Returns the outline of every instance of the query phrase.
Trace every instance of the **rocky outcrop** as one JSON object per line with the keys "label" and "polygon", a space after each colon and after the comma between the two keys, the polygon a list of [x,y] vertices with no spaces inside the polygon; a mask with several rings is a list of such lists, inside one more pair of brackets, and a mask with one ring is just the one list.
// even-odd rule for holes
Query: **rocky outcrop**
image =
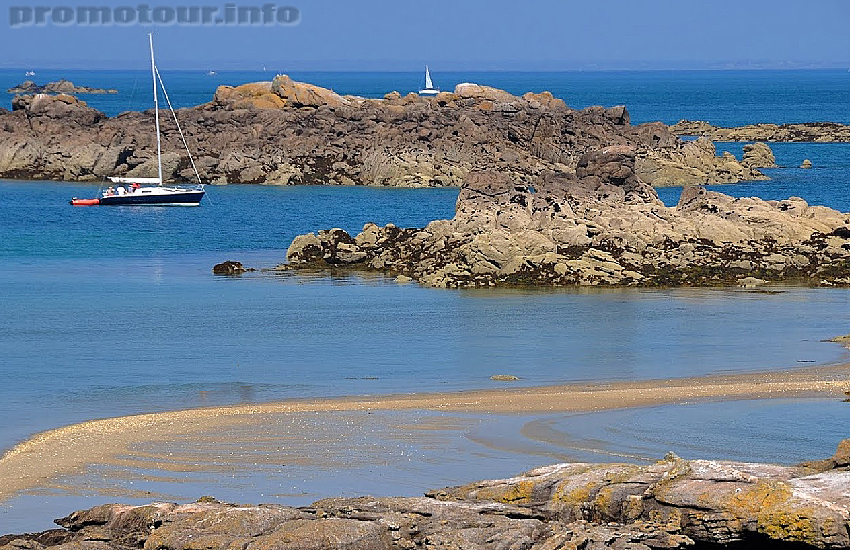
{"label": "rocky outcrop", "polygon": [[743,150],[743,155],[740,163],[750,168],[758,169],[759,168],[771,168],[776,167],[776,161],[775,156],[770,148],[762,142],[744,145]]}
{"label": "rocky outcrop", "polygon": [[193,504],[107,505],[77,512],[55,521],[65,529],[38,534],[0,537],[0,550],[41,550],[47,548],[86,550],[141,548],[153,550],[226,549],[349,549],[368,550],[457,548],[551,550],[562,548],[612,548],[626,550],[733,547],[837,549],[850,547],[850,498],[845,490],[850,479],[847,456],[850,441],[844,441],[832,459],[793,466],[682,459],[671,454],[655,464],[561,464],[539,468],[516,477],[435,490],[419,498],[330,498],[303,508],[223,504],[207,496]]}
{"label": "rocky outcrop", "polygon": [[[649,149],[637,160],[636,171],[642,181],[650,182],[655,186],[673,186],[702,185],[708,182],[719,183],[734,183],[742,181],[769,179],[757,170],[757,162],[765,162],[762,158],[754,159],[743,159],[740,163],[730,152],[724,152],[720,157],[716,156],[716,150],[713,142],[706,138],[700,138],[694,141],[685,142],[683,146],[678,148],[663,148]],[[768,149],[771,158],[773,153]]]}
{"label": "rocky outcrop", "polygon": [[765,123],[726,128],[714,126],[707,122],[683,120],[669,128],[671,132],[679,136],[703,136],[715,141],[729,141],[806,142],[850,142],[850,125],[827,122],[784,124],[780,125]]}
{"label": "rocky outcrop", "polygon": [[84,86],[77,86],[67,80],[63,79],[56,82],[51,82],[43,86],[38,85],[31,81],[27,81],[6,91],[11,94],[39,94],[43,93],[50,94],[117,94],[119,90],[113,89],[108,89],[92,88]]}
{"label": "rocky outcrop", "polygon": [[463,287],[506,285],[609,285],[647,286],[736,284],[739,279],[754,277],[768,281],[789,281],[826,285],[850,285],[850,216],[824,207],[812,207],[798,197],[776,202],[752,198],[737,199],[699,187],[685,187],[677,207],[665,207],[653,188],[636,176],[636,152],[628,146],[615,146],[588,153],[578,161],[575,173],[547,173],[530,183],[508,173],[474,172],[468,176],[459,194],[454,219],[434,221],[419,230],[369,224],[355,237],[337,229],[297,237],[288,248],[286,270],[308,267],[338,267],[373,270],[409,277],[432,287]]}
{"label": "rocky outcrop", "polygon": [[288,75],[278,75],[271,84],[271,92],[280,97],[290,104],[295,107],[316,107],[327,106],[336,108],[352,103],[349,99],[343,97],[330,90],[315,85],[293,81]]}
{"label": "rocky outcrop", "polygon": [[[678,185],[732,182],[763,177],[759,172],[728,155],[717,157],[712,145],[700,142],[698,146],[683,143],[660,124],[632,126],[625,106],[597,107],[576,111],[548,92],[515,96],[501,90],[476,84],[460,84],[454,92],[443,92],[432,98],[391,93],[381,100],[342,95],[280,74],[273,81],[220,87],[210,103],[181,111],[178,115],[203,181],[215,183],[314,184],[404,186],[459,186],[470,172],[492,170],[512,174],[517,181],[532,182],[548,171],[573,173],[582,155],[609,145],[629,145],[639,158],[639,175],[645,183]],[[0,177],[81,181],[101,180],[107,176],[154,176],[155,143],[153,113],[125,113],[111,119],[79,102],[64,116],[54,116],[69,96],[34,96],[16,97],[13,112],[0,114]],[[194,175],[172,119],[162,118],[164,149],[170,156],[163,176],[169,181],[187,181]]]}
{"label": "rocky outcrop", "polygon": [[287,102],[278,95],[271,92],[271,82],[257,82],[234,87],[228,86],[220,86],[217,90],[214,97],[214,102],[223,105],[228,105],[235,109],[276,109],[283,108]]}

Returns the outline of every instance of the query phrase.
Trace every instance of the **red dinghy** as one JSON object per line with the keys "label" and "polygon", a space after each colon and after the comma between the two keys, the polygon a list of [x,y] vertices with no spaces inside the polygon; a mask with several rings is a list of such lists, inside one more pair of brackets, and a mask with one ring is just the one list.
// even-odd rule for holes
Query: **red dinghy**
{"label": "red dinghy", "polygon": [[72,198],[69,203],[74,206],[92,206],[100,204],[100,199],[94,198],[96,199],[86,199]]}

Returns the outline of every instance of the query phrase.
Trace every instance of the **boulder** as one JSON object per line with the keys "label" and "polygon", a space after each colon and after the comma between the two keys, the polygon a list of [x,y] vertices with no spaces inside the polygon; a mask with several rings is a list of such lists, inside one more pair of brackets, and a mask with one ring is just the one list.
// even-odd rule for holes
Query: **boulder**
{"label": "boulder", "polygon": [[326,105],[332,107],[338,107],[350,104],[349,100],[337,94],[331,90],[314,85],[295,81],[291,79],[288,75],[278,75],[273,81],[271,85],[272,92],[296,107],[317,107]]}
{"label": "boulder", "polygon": [[239,275],[248,271],[253,271],[250,269],[246,269],[241,262],[231,261],[226,261],[215,265],[213,268],[213,273],[220,275]]}
{"label": "boulder", "polygon": [[743,150],[743,156],[741,162],[744,166],[755,169],[760,168],[769,168],[776,167],[776,159],[770,147],[764,143],[756,143],[744,145]]}
{"label": "boulder", "polygon": [[510,103],[519,99],[508,92],[493,87],[471,83],[460,83],[455,87],[454,94],[459,97],[465,99],[486,100],[494,102]]}
{"label": "boulder", "polygon": [[621,126],[628,126],[630,123],[630,116],[625,105],[618,105],[605,110],[605,116],[616,125]]}
{"label": "boulder", "polygon": [[555,98],[551,92],[545,91],[540,93],[527,92],[522,97],[535,109],[543,108],[553,110],[567,109],[566,103],[561,98]]}
{"label": "boulder", "polygon": [[272,82],[258,82],[242,85],[237,87],[225,86],[221,86],[215,91],[214,101],[227,108],[236,109],[280,109],[286,106],[286,101],[276,94],[272,92]]}
{"label": "boulder", "polygon": [[576,177],[583,180],[583,186],[593,185],[592,181],[597,181],[602,185],[612,185],[623,189],[625,202],[644,202],[658,200],[657,194],[652,187],[639,180],[635,172],[635,150],[628,146],[610,146],[597,151],[585,154],[579,159],[576,169]]}

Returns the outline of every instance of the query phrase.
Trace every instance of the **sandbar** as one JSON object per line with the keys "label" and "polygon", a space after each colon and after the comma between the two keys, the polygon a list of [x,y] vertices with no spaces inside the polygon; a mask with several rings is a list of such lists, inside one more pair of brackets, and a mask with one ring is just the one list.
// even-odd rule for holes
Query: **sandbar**
{"label": "sandbar", "polygon": [[[473,390],[447,393],[428,393],[293,400],[270,403],[204,408],[94,420],[43,432],[9,450],[0,460],[0,501],[6,500],[23,491],[51,485],[60,477],[80,473],[92,464],[116,464],[125,459],[131,447],[148,442],[166,442],[178,439],[208,439],[224,432],[226,428],[237,426],[248,430],[265,425],[264,421],[281,415],[314,412],[395,411],[438,411],[459,413],[537,415],[550,413],[589,412],[669,404],[711,401],[801,397],[842,397],[850,392],[850,363],[782,371],[719,375],[659,380],[580,383],[541,387],[508,387],[504,389]],[[307,439],[311,434],[297,434]]]}

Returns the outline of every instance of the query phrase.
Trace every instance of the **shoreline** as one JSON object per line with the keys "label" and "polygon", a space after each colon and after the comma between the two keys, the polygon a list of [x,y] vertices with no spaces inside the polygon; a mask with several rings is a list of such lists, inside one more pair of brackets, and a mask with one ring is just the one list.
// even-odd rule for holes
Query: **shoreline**
{"label": "shoreline", "polygon": [[191,409],[102,419],[66,426],[37,434],[12,448],[0,458],[0,503],[24,491],[51,485],[58,479],[80,473],[95,464],[114,464],[123,460],[133,446],[146,443],[204,437],[228,427],[260,430],[264,421],[277,415],[330,412],[409,411],[519,415],[594,412],[684,403],[800,397],[841,397],[850,390],[850,362],[789,370],[653,380],[580,383],[534,387],[478,390],[442,393],[400,394],[291,400],[257,404]]}

